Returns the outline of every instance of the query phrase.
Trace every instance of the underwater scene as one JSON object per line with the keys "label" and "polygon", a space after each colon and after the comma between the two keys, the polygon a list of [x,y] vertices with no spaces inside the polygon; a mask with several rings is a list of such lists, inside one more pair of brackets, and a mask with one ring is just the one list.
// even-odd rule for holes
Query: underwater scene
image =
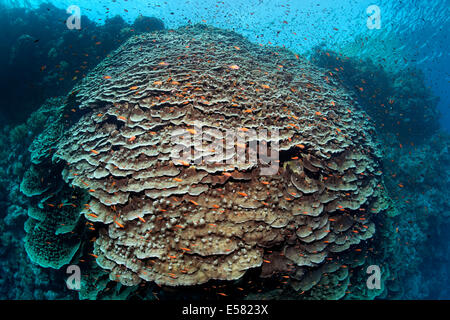
{"label": "underwater scene", "polygon": [[450,2],[446,0],[332,0],[58,0],[52,1],[0,0],[0,109],[0,300],[184,300],[207,301],[251,300],[450,300],[450,92],[449,57]]}

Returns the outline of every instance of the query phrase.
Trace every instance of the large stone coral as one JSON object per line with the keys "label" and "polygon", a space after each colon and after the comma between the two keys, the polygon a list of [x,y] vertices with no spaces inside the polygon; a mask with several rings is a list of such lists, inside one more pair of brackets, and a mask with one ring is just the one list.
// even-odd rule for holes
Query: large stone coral
{"label": "large stone coral", "polygon": [[28,197],[28,219],[25,225],[26,236],[24,242],[25,250],[32,261],[43,267],[49,267],[57,269],[70,262],[79,249],[81,243],[80,232],[81,205],[86,203],[88,197],[85,191],[75,188],[71,188],[63,181],[61,176],[62,166],[52,162],[52,151],[55,144],[69,124],[66,119],[67,114],[64,109],[64,101],[60,98],[50,99],[31,117],[27,126],[31,130],[37,126],[46,128],[34,140],[29,147],[31,164],[24,174],[19,190]]}
{"label": "large stone coral", "polygon": [[[85,217],[100,227],[94,251],[100,266],[110,271],[110,278],[126,285],[135,285],[145,280],[171,286],[202,284],[212,279],[231,280],[240,278],[249,269],[261,267],[261,276],[266,277],[279,273],[290,273],[292,286],[301,291],[314,285],[311,275],[320,280],[320,273],[331,272],[329,267],[320,267],[337,255],[371,237],[376,230],[371,217],[388,206],[383,191],[376,144],[369,133],[371,126],[367,117],[345,91],[324,71],[311,65],[303,59],[284,49],[261,47],[232,32],[206,27],[189,27],[140,35],[132,38],[95,68],[68,97],[68,107],[79,107],[80,118],[57,144],[53,160],[67,163],[62,175],[67,183],[89,191],[91,198],[84,211]],[[245,142],[247,161],[253,153],[261,156],[261,148],[252,148],[252,141],[279,150],[278,170],[272,175],[263,175],[264,164],[245,161],[225,163],[225,156],[217,162],[197,161],[195,150],[209,150],[207,145],[198,146],[188,139],[184,148],[194,152],[187,161],[172,161],[175,146],[171,133],[203,131],[206,142],[224,138],[226,129],[244,135],[249,129],[258,132],[263,129],[280,134],[267,137],[258,135]],[[227,159],[236,157],[237,148],[227,146]],[[348,275],[344,269],[336,278],[342,281]]]}

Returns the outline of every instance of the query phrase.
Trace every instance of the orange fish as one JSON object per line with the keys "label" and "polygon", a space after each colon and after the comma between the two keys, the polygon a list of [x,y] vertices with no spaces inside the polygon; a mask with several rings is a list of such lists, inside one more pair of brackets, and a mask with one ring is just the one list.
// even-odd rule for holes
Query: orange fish
{"label": "orange fish", "polygon": [[181,160],[178,160],[178,162],[184,166],[189,166],[189,163],[185,161]]}
{"label": "orange fish", "polygon": [[120,228],[124,228],[124,226],[120,223],[118,221],[114,220],[114,221]]}

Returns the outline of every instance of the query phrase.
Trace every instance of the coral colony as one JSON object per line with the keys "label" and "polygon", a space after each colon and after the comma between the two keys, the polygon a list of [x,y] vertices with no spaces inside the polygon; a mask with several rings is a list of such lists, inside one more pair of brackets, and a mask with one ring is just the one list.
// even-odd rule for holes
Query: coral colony
{"label": "coral colony", "polygon": [[[299,55],[283,47],[254,43],[235,32],[201,24],[190,24],[167,30],[160,19],[140,16],[130,25],[118,16],[98,27],[86,17],[80,30],[48,31],[48,38],[27,35],[26,21],[50,21],[48,30],[60,30],[49,16],[68,16],[49,4],[32,11],[13,11],[23,19],[23,30],[13,36],[6,32],[4,43],[11,43],[10,59],[1,59],[8,74],[21,74],[23,68],[31,70],[28,80],[12,78],[4,82],[5,110],[20,109],[7,119],[0,134],[0,228],[0,271],[11,276],[0,278],[0,299],[169,299],[173,298],[300,299],[399,299],[442,297],[432,289],[449,276],[445,265],[436,264],[448,260],[449,176],[449,135],[439,128],[438,100],[426,85],[423,74],[413,67],[396,71],[397,65],[377,65],[369,56],[349,57],[320,45],[306,55]],[[81,270],[81,284],[73,291],[65,283],[70,270]],[[186,314],[214,314],[217,310],[188,305]],[[0,20],[14,26],[13,13]],[[373,271],[381,276],[374,283],[367,280]],[[74,38],[76,32],[78,45],[71,48]],[[26,82],[28,95],[22,94]]]}
{"label": "coral colony", "polygon": [[[26,248],[32,260],[46,266],[59,267],[71,261],[80,244],[72,233],[81,213],[99,233],[92,254],[103,269],[108,270],[110,278],[128,286],[150,281],[169,286],[183,286],[203,284],[210,280],[237,280],[249,269],[262,267],[262,278],[280,274],[289,275],[291,288],[299,292],[311,289],[323,274],[333,275],[333,285],[340,286],[337,296],[347,291],[348,268],[355,262],[344,260],[345,252],[373,236],[375,228],[371,218],[388,207],[388,200],[382,186],[378,148],[368,131],[372,128],[359,105],[336,82],[324,80],[317,68],[286,50],[278,52],[252,44],[234,33],[208,27],[194,27],[143,35],[130,39],[95,68],[68,96],[60,108],[70,110],[73,120],[62,117],[33,142],[32,164],[22,184],[22,192],[36,200],[35,206],[30,207]],[[257,162],[235,162],[230,165],[221,161],[191,165],[189,159],[173,161],[171,132],[181,129],[194,134],[194,124],[199,122],[206,128],[237,128],[241,131],[269,128],[280,132],[265,141],[269,145],[276,142],[279,149],[279,162],[275,174],[263,176]],[[66,121],[74,122],[60,137],[58,128]],[[64,209],[65,214],[51,215],[47,211]],[[202,147],[194,144],[183,147],[194,149]],[[229,69],[232,64],[240,65],[238,70]],[[283,65],[283,73],[272,66]],[[236,157],[234,147],[228,157]],[[50,149],[52,153],[41,152]]]}

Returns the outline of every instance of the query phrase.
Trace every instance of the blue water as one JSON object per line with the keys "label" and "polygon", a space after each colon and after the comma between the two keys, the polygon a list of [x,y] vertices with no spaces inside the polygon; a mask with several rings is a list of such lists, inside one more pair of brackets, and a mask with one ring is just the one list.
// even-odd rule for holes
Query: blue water
{"label": "blue water", "polygon": [[[125,0],[103,1],[25,1],[1,0],[4,15],[0,52],[2,67],[6,70],[0,75],[4,99],[1,104],[2,146],[0,152],[2,171],[0,178],[4,189],[0,197],[0,216],[5,222],[0,228],[2,234],[0,274],[0,299],[77,299],[78,295],[62,286],[54,285],[55,280],[64,278],[64,272],[31,264],[28,268],[17,269],[16,262],[30,262],[23,248],[24,226],[27,216],[27,200],[20,192],[20,182],[28,166],[28,145],[37,136],[45,122],[27,119],[47,98],[66,95],[80,78],[127,38],[123,30],[141,16],[160,18],[166,29],[175,29],[186,25],[203,24],[237,32],[252,42],[266,46],[284,47],[300,55],[304,55],[322,67],[331,66],[335,61],[325,59],[318,63],[317,47],[338,56],[348,57],[354,64],[344,65],[349,69],[353,67],[365,77],[373,72],[377,74],[374,83],[383,85],[382,76],[394,83],[401,74],[407,79],[421,79],[413,83],[418,86],[416,91],[404,84],[409,96],[396,96],[397,102],[420,110],[406,110],[407,116],[416,118],[405,120],[402,112],[385,114],[378,109],[374,111],[360,95],[360,102],[377,124],[382,142],[385,181],[400,214],[392,221],[393,227],[377,240],[381,242],[390,237],[397,239],[390,248],[399,254],[396,258],[388,258],[383,262],[405,271],[399,273],[400,281],[390,287],[379,299],[450,299],[450,263],[447,259],[450,255],[448,228],[450,224],[449,198],[450,164],[448,153],[450,125],[450,38],[450,2],[443,0],[365,1],[321,0],[171,0],[163,1]],[[81,40],[67,33],[59,37],[57,28],[64,28],[64,11],[71,5],[79,6],[81,15],[81,24],[90,38]],[[368,20],[373,13],[365,10],[375,4],[380,10],[380,29],[368,28]],[[421,113],[424,101],[429,101],[432,112],[439,111],[432,121]],[[351,91],[355,82],[347,73],[341,80]],[[370,88],[382,96],[388,89],[388,83],[385,87]],[[25,12],[36,12],[35,20],[27,22]],[[71,50],[56,53],[51,50],[52,46]],[[110,19],[118,16],[123,19],[114,26]],[[402,82],[391,90],[401,93]],[[14,281],[8,280],[5,274],[14,273]],[[58,21],[51,21],[56,7],[57,12]],[[388,229],[382,220],[378,230]],[[117,298],[127,298],[128,292]],[[20,40],[24,34],[30,39]],[[19,8],[25,11],[7,11]],[[419,97],[411,96],[420,91]],[[363,66],[355,66],[362,60]]]}
{"label": "blue water", "polygon": [[[376,59],[388,58],[385,63],[392,63],[392,59],[406,58],[408,62],[424,71],[428,83],[440,100],[438,107],[443,114],[441,122],[445,130],[450,130],[449,70],[449,48],[450,44],[448,32],[450,28],[450,2],[445,0],[427,1],[359,1],[326,1],[296,0],[288,1],[260,0],[198,1],[192,0],[184,1],[180,0],[162,1],[120,0],[108,2],[103,4],[85,0],[80,0],[75,4],[80,7],[82,15],[100,24],[104,23],[105,19],[119,15],[130,23],[139,15],[155,16],[163,20],[168,28],[176,28],[189,23],[205,23],[218,27],[236,31],[254,42],[286,47],[298,53],[303,53],[324,42],[330,47],[341,48],[354,41],[356,37],[376,38],[375,43],[371,43],[371,47],[362,52]],[[382,29],[368,29],[366,8],[374,4],[380,8]],[[58,8],[68,8],[74,1],[50,1]],[[47,1],[25,1],[26,6],[35,7]],[[405,68],[409,64],[402,63],[398,68]],[[13,1],[19,5],[22,1]],[[396,40],[396,44],[389,43]]]}

